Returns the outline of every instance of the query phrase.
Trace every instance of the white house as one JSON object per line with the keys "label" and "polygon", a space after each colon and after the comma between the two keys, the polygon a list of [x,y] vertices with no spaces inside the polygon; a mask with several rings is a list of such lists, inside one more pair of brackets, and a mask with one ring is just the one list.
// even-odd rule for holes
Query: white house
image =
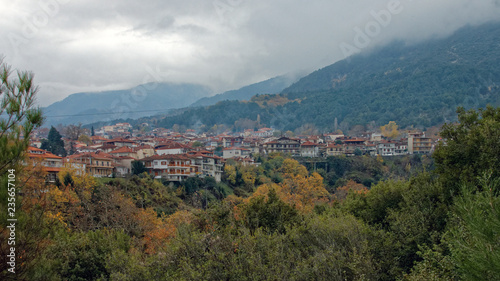
{"label": "white house", "polygon": [[250,150],[245,148],[239,147],[229,147],[231,148],[227,148],[223,149],[223,158],[226,159],[237,157],[244,157],[249,155],[250,151]]}
{"label": "white house", "polygon": [[318,157],[320,156],[319,149],[319,144],[311,142],[304,142],[306,143],[302,143],[300,147],[300,155],[303,157]]}
{"label": "white house", "polygon": [[382,142],[378,143],[377,151],[379,155],[384,156],[392,156],[396,155],[396,144],[395,142],[385,141],[380,141]]}

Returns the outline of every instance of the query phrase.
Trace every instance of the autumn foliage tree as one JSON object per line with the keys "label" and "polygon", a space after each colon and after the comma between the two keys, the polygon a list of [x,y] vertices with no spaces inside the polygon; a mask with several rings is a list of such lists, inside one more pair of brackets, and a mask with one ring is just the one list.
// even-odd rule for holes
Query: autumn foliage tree
{"label": "autumn foliage tree", "polygon": [[323,178],[317,173],[313,173],[309,176],[306,168],[295,160],[291,159],[285,159],[281,168],[283,175],[283,181],[280,183],[269,183],[260,185],[250,198],[258,196],[267,196],[270,190],[274,190],[280,199],[302,212],[307,213],[313,210],[314,206],[319,203],[326,202],[329,200],[329,195],[323,184]]}
{"label": "autumn foliage tree", "polygon": [[385,125],[380,127],[380,128],[382,135],[388,138],[395,138],[399,136],[398,126],[395,121],[390,121],[389,123]]}
{"label": "autumn foliage tree", "polygon": [[339,200],[344,200],[350,192],[352,192],[358,194],[365,194],[369,191],[364,185],[357,183],[353,180],[349,180],[346,185],[343,186],[336,189],[335,194],[336,199]]}
{"label": "autumn foliage tree", "polygon": [[[7,263],[7,255],[11,246],[6,243],[0,243],[0,261],[2,261],[0,268],[0,280],[23,280],[33,269],[36,263],[36,259],[51,243],[51,237],[58,225],[58,221],[47,216],[47,204],[46,191],[49,187],[46,181],[47,173],[44,169],[39,159],[33,160],[26,159],[26,165],[18,175],[17,187],[22,195],[17,198],[16,218],[18,221],[16,224],[16,242],[15,247],[20,250],[17,252],[16,271],[16,275],[6,271]],[[2,224],[0,227],[0,241],[8,241],[9,232]],[[7,275],[2,274],[7,273]]]}

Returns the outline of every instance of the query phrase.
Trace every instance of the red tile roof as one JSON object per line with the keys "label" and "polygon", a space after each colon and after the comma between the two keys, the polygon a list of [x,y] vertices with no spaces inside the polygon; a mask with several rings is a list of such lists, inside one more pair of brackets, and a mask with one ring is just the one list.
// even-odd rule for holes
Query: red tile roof
{"label": "red tile roof", "polygon": [[55,155],[52,153],[45,150],[34,147],[28,147],[28,156],[31,158],[43,158],[58,159],[62,159],[62,157]]}
{"label": "red tile roof", "polygon": [[106,140],[107,143],[115,142],[130,143],[136,143],[133,141],[128,139],[122,138],[116,138],[114,139]]}
{"label": "red tile roof", "polygon": [[178,149],[182,148],[189,149],[192,147],[176,142],[166,142],[168,143],[163,143],[156,146],[155,149]]}
{"label": "red tile roof", "polygon": [[110,154],[125,153],[134,153],[134,150],[128,147],[124,146],[110,152],[109,152]]}
{"label": "red tile roof", "polygon": [[344,142],[363,142],[367,140],[360,138],[354,138],[352,139],[345,139]]}
{"label": "red tile roof", "polygon": [[67,157],[69,159],[77,159],[83,157],[87,157],[97,159],[102,159],[109,160],[113,159],[114,156],[111,155],[103,152],[98,151],[100,152],[93,153],[95,152],[87,152],[78,154],[74,154]]}
{"label": "red tile roof", "polygon": [[340,144],[331,143],[326,147],[331,148],[342,148],[342,145]]}

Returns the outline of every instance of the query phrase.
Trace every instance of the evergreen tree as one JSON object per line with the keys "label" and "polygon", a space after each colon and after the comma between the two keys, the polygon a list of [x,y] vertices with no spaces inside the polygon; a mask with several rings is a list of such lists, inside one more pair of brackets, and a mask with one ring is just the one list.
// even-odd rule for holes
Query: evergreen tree
{"label": "evergreen tree", "polygon": [[91,128],[91,136],[95,136],[95,133],[93,125]]}
{"label": "evergreen tree", "polygon": [[64,142],[60,133],[52,126],[49,132],[48,139],[42,141],[42,145],[41,148],[49,151],[57,155],[64,157],[68,154],[67,153],[64,147]]}
{"label": "evergreen tree", "polygon": [[70,173],[67,173],[64,177],[64,185],[67,186],[71,185],[72,186],[74,185],[74,181]]}
{"label": "evergreen tree", "polygon": [[440,134],[446,141],[439,145],[433,155],[436,163],[436,170],[445,184],[451,188],[454,192],[458,191],[459,187],[462,183],[470,183],[479,184],[478,177],[485,173],[492,172],[492,177],[496,178],[500,177],[499,167],[500,163],[500,108],[496,108],[489,106],[485,109],[473,110],[466,111],[464,108],[458,108],[457,112],[458,114],[459,124],[445,124]]}
{"label": "evergreen tree", "polygon": [[32,84],[33,76],[30,72],[17,72],[16,80],[10,79],[11,69],[9,65],[4,64],[2,58],[0,58],[0,94],[1,98],[0,107],[0,115],[5,116],[0,119],[0,175],[3,175],[7,169],[12,169],[21,159],[24,152],[29,144],[31,132],[42,124],[43,118],[40,110],[34,107],[35,95],[39,88]]}
{"label": "evergreen tree", "polygon": [[144,164],[140,161],[132,161],[131,165],[132,167],[132,174],[135,175],[139,175],[147,171]]}
{"label": "evergreen tree", "polygon": [[485,173],[479,180],[479,186],[481,186],[483,191],[477,192],[477,185],[467,185],[461,189],[462,196],[457,197],[455,200],[450,221],[450,228],[445,237],[450,246],[451,256],[464,280],[498,280],[500,273],[500,245],[498,242],[500,238],[500,198],[497,193],[500,187],[500,178],[491,178],[491,174]]}

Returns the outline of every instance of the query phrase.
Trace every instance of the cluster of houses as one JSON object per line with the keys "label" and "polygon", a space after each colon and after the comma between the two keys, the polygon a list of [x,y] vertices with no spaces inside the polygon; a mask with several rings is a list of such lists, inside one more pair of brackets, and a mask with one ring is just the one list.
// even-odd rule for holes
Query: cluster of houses
{"label": "cluster of houses", "polygon": [[233,146],[223,149],[223,158],[245,157],[246,158],[256,154],[267,154],[276,152],[288,154],[295,157],[315,157],[369,155],[372,156],[394,156],[410,154],[428,154],[432,152],[436,143],[432,138],[426,137],[424,133],[418,132],[413,133],[407,133],[407,137],[396,140],[389,140],[382,138],[381,134],[371,134],[367,137],[348,137],[343,135],[327,134],[320,136],[301,136],[297,138],[279,137],[272,137],[260,139],[251,138],[235,137],[229,138]]}
{"label": "cluster of houses", "polygon": [[[379,134],[371,134],[365,137],[351,137],[335,134],[326,134],[318,136],[300,136],[296,138],[281,136],[274,136],[274,130],[270,128],[262,128],[257,131],[249,130],[239,134],[229,134],[225,133],[217,135],[196,134],[193,129],[181,134],[165,129],[156,129],[147,134],[133,136],[127,123],[121,123],[113,126],[112,137],[106,134],[103,128],[97,130],[100,134],[91,137],[92,144],[75,141],[70,143],[77,152],[64,158],[39,148],[40,140],[34,139],[27,155],[33,159],[39,159],[49,174],[49,181],[54,181],[61,168],[66,167],[74,169],[79,173],[84,173],[97,177],[124,177],[131,174],[133,160],[142,162],[148,173],[156,178],[172,181],[182,181],[189,177],[214,177],[217,182],[221,180],[224,165],[228,158],[246,165],[259,165],[255,161],[255,155],[263,155],[276,152],[284,153],[296,157],[314,157],[368,155],[394,156],[398,155],[431,153],[435,142],[421,133],[408,133],[405,137],[398,140],[386,140]],[[65,139],[69,146],[70,141]]]}

